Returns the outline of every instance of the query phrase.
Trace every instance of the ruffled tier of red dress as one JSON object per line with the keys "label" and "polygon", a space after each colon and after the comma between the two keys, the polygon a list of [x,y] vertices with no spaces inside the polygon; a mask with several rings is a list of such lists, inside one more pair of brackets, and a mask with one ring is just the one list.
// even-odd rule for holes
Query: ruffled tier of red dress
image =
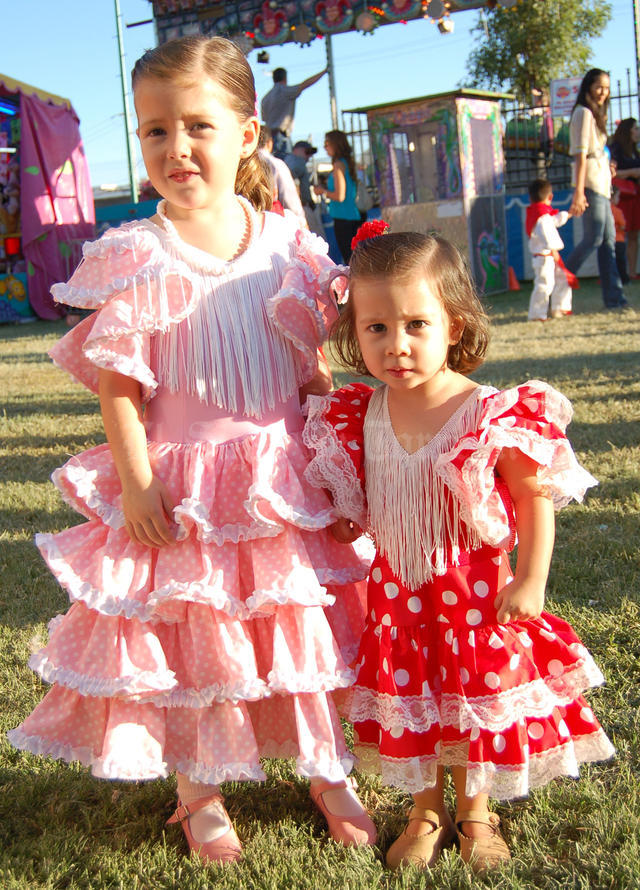
{"label": "ruffled tier of red dress", "polygon": [[[71,459],[52,476],[65,501],[88,521],[55,535],[38,535],[37,545],[72,603],[69,612],[52,620],[48,645],[31,657],[31,667],[53,688],[9,738],[18,748],[87,764],[98,777],[147,780],[177,769],[202,782],[264,778],[260,757],[295,757],[300,774],[338,780],[352,767],[352,756],[347,749],[331,693],[349,685],[363,621],[364,583],[370,558],[335,542],[326,529],[335,517],[328,498],[303,478],[308,456],[298,430],[285,431],[284,421],[265,425],[248,415],[241,422],[255,431],[225,440],[156,441],[152,424],[147,448],[153,473],[167,485],[176,506],[172,517],[176,543],[156,550],[129,540],[121,507],[121,487],[108,445],[100,446]],[[94,390],[99,367],[111,368],[139,380],[155,412],[166,391],[158,375],[156,342],[196,311],[202,295],[197,271],[204,258],[174,245],[153,225],[132,223],[85,248],[85,262],[57,296],[99,310],[54,347],[55,360]],[[297,386],[314,374],[316,350],[336,309],[319,279],[331,266],[319,245],[271,216],[242,261],[254,269],[258,257],[269,271],[263,289],[272,288],[267,307],[272,341],[292,367],[291,392],[277,392],[268,411],[277,417],[282,398],[297,400]],[[212,274],[243,277],[243,270],[223,264],[224,269],[207,269]],[[274,289],[272,267],[281,266]]]}

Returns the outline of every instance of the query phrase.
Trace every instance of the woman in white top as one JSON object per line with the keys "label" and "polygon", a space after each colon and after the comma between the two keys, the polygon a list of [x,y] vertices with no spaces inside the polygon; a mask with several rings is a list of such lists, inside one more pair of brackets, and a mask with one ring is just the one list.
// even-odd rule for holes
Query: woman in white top
{"label": "woman in white top", "polygon": [[575,274],[592,251],[596,249],[603,299],[606,308],[617,309],[627,305],[615,260],[615,230],[610,204],[611,173],[605,146],[607,138],[606,125],[610,91],[609,75],[601,69],[590,69],[583,79],[570,120],[570,153],[573,158],[573,177],[574,192],[570,211],[572,216],[583,216],[583,236],[566,261],[567,268]]}

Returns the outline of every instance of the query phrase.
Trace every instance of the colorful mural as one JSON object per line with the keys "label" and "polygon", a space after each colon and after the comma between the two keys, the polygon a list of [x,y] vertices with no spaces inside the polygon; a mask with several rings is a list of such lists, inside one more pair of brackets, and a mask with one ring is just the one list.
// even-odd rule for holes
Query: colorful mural
{"label": "colorful mural", "polygon": [[[455,106],[451,100],[438,103],[424,98],[418,102],[393,106],[379,110],[370,108],[367,113],[372,150],[376,163],[376,176],[382,205],[391,205],[416,202],[420,196],[416,194],[416,173],[414,166],[419,154],[411,151],[410,144],[414,144],[420,128],[431,125],[431,132],[435,141],[435,180],[431,198],[445,200],[459,197],[463,193],[455,113]],[[405,179],[409,185],[410,195],[403,194],[399,177],[397,158],[398,138],[403,133],[406,137]]]}

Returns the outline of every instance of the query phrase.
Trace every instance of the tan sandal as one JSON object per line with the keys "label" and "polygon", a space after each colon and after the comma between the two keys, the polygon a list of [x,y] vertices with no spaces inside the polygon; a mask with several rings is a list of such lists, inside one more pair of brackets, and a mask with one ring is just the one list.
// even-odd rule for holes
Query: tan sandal
{"label": "tan sandal", "polygon": [[[469,864],[475,873],[480,873],[497,868],[511,859],[510,851],[500,831],[500,820],[496,813],[485,811],[467,811],[456,814],[456,827],[460,850],[460,854],[463,861]],[[472,822],[488,826],[492,831],[485,837],[469,837],[461,830],[464,822]]]}
{"label": "tan sandal", "polygon": [[389,868],[396,869],[403,865],[412,864],[424,869],[433,866],[440,854],[443,848],[452,843],[455,837],[455,828],[448,814],[444,817],[434,811],[413,805],[408,815],[408,824],[417,820],[431,824],[431,831],[424,834],[415,836],[407,833],[406,827],[388,850],[386,856],[386,863]]}

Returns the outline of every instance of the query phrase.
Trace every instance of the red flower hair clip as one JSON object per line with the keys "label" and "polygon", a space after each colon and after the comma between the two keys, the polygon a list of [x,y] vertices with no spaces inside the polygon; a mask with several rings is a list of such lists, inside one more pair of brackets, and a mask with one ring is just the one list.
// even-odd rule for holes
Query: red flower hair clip
{"label": "red flower hair clip", "polygon": [[352,240],[351,245],[352,251],[359,242],[385,234],[389,228],[389,224],[385,221],[381,219],[373,219],[365,222],[360,226]]}

